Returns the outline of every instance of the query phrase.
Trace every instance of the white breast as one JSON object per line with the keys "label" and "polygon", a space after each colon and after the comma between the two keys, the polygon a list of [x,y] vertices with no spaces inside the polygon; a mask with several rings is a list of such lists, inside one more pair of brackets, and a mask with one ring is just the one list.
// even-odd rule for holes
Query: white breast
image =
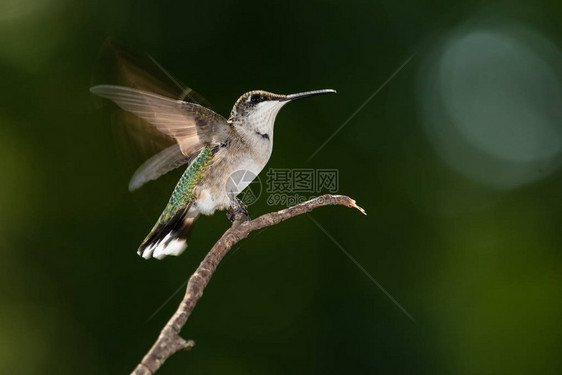
{"label": "white breast", "polygon": [[226,184],[227,189],[228,193],[238,196],[251,182],[255,180],[255,179],[262,170],[266,164],[262,163],[259,163],[254,160],[246,160],[236,166],[236,170],[232,172]]}
{"label": "white breast", "polygon": [[237,196],[255,179],[265,166],[267,160],[258,162],[249,157],[249,156],[238,160],[234,163],[226,170],[221,170],[220,175],[222,182],[210,184],[206,183],[202,184],[198,199],[196,202],[196,207],[199,213],[206,215],[212,215],[215,210],[229,207],[232,202],[232,198]]}

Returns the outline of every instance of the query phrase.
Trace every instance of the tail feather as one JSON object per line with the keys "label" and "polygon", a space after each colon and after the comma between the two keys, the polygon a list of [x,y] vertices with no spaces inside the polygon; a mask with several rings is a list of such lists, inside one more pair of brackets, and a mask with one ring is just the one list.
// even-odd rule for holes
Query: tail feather
{"label": "tail feather", "polygon": [[186,209],[181,212],[179,212],[166,223],[157,223],[138,249],[138,254],[146,259],[153,257],[157,259],[161,259],[168,255],[172,255],[176,256],[181,254],[187,247],[187,238],[190,232],[192,225],[198,216],[188,215],[189,209]]}

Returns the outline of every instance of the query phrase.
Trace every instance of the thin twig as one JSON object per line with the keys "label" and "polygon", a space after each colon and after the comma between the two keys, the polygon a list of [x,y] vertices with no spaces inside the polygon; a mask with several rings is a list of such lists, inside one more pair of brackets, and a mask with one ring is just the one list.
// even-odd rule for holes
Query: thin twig
{"label": "thin twig", "polygon": [[131,375],[153,375],[169,357],[181,350],[190,350],[196,343],[191,340],[184,340],[179,333],[187,321],[220,262],[232,247],[251,233],[256,230],[275,225],[285,220],[311,211],[319,207],[330,205],[340,205],[357,209],[365,215],[365,211],[361,207],[357,206],[354,200],[346,196],[340,195],[324,195],[282,210],[266,214],[247,222],[245,214],[237,214],[232,225],[213,246],[199,266],[190,278],[187,286],[185,295],[178,308],[162,330],[155,343],[134,370]]}

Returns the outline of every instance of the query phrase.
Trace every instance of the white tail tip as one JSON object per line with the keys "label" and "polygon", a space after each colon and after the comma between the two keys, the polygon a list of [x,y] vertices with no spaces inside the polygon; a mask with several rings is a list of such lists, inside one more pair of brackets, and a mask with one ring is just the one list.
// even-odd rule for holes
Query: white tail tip
{"label": "white tail tip", "polygon": [[177,256],[184,252],[187,247],[187,243],[185,239],[181,238],[170,239],[169,234],[162,240],[155,244],[148,247],[142,252],[141,256],[146,259],[153,257],[157,259],[161,259],[169,255]]}

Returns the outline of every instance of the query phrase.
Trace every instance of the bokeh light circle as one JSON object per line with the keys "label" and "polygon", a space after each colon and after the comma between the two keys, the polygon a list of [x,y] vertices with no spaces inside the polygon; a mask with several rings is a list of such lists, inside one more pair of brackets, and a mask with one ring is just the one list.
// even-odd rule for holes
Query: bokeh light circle
{"label": "bokeh light circle", "polygon": [[420,96],[425,130],[441,158],[456,171],[471,179],[497,189],[512,188],[544,177],[556,170],[560,164],[562,151],[562,107],[561,80],[558,72],[562,72],[562,56],[556,47],[545,38],[527,27],[517,26],[472,24],[463,26],[452,32],[428,59],[420,75]]}

